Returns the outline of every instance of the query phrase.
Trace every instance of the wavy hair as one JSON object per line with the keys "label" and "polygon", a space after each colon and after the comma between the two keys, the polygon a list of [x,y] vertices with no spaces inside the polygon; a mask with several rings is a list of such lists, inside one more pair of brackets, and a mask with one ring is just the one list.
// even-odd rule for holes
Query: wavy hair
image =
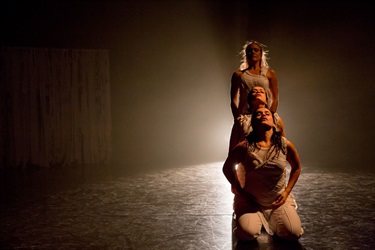
{"label": "wavy hair", "polygon": [[248,68],[249,67],[246,50],[248,46],[252,44],[258,44],[256,45],[260,46],[262,55],[261,62],[261,68],[266,67],[268,67],[268,53],[267,46],[259,42],[253,40],[249,40],[251,41],[248,41],[244,44],[242,49],[240,53],[238,53],[242,56],[241,63],[239,69],[242,70],[244,70]]}
{"label": "wavy hair", "polygon": [[[277,131],[276,126],[273,126],[273,133],[271,137],[272,149],[272,153],[275,149],[276,151],[275,157],[279,154],[280,150],[281,151],[285,154],[286,154],[285,148],[283,146],[282,140],[282,136],[280,131]],[[260,149],[256,142],[258,141],[258,137],[256,131],[257,130],[253,125],[253,129],[250,133],[246,138],[251,150]],[[254,122],[256,115],[257,110],[255,110],[252,115],[251,120],[251,124],[254,124]],[[269,111],[271,112],[274,123],[276,124],[274,113],[275,112]]]}

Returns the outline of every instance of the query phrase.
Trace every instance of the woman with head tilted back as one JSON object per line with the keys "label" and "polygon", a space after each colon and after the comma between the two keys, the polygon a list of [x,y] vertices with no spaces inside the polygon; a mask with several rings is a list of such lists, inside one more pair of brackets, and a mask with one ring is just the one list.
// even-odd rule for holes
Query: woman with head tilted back
{"label": "woman with head tilted back", "polygon": [[[296,149],[292,142],[283,137],[279,131],[276,131],[273,112],[265,107],[260,107],[254,111],[251,121],[252,126],[252,130],[245,140],[238,144],[229,154],[223,166],[223,172],[235,191],[235,198],[234,207],[236,219],[236,235],[241,240],[253,240],[260,236],[262,225],[270,235],[276,235],[283,239],[292,240],[297,240],[303,233],[300,219],[297,212],[293,194],[291,192],[299,177],[301,170],[301,166],[298,154]],[[245,187],[241,186],[236,176],[236,165],[242,163],[246,170]],[[291,168],[288,182],[286,179],[286,173],[287,161]]]}
{"label": "woman with head tilted back", "polygon": [[[252,131],[252,127],[251,122],[252,114],[257,108],[262,107],[268,107],[268,101],[270,97],[269,89],[268,91],[263,87],[256,84],[249,91],[247,102],[248,100],[249,109],[247,113],[240,115],[237,119],[244,132],[244,136],[246,136]],[[276,131],[280,132],[282,136],[285,136],[284,127],[283,121],[279,115],[275,112],[274,114]],[[237,176],[240,183],[243,188],[245,179],[245,167],[241,164],[237,164]]]}
{"label": "woman with head tilted back", "polygon": [[248,112],[249,107],[247,100],[249,91],[250,91],[254,85],[261,86],[269,92],[270,96],[268,100],[268,105],[273,112],[276,112],[278,105],[278,82],[275,70],[268,66],[267,57],[268,51],[265,50],[266,46],[256,41],[250,41],[245,43],[241,52],[242,56],[242,62],[239,70],[235,71],[232,76],[231,81],[230,95],[231,99],[231,108],[234,121],[234,125],[233,125],[230,139],[229,152],[241,141],[245,138],[243,131],[240,124],[237,119],[241,115]]}
{"label": "woman with head tilted back", "polygon": [[[268,101],[270,97],[270,92],[265,89],[261,86],[255,85],[250,89],[248,96],[248,101],[249,109],[247,113],[239,115],[237,119],[239,122],[246,136],[250,133],[252,129],[251,124],[251,120],[252,114],[254,110],[260,107],[265,107],[269,108],[268,105]],[[277,131],[280,131],[282,136],[285,136],[284,125],[282,120],[280,116],[275,112],[274,114],[275,118],[275,123]]]}

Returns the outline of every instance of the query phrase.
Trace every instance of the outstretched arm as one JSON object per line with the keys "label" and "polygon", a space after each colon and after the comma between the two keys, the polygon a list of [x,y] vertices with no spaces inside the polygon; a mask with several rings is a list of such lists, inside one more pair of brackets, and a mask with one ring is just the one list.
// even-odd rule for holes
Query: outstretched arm
{"label": "outstretched arm", "polygon": [[279,116],[278,120],[278,124],[277,124],[280,130],[281,134],[281,135],[285,137],[286,136],[285,133],[284,124],[280,116]]}
{"label": "outstretched arm", "polygon": [[223,166],[223,172],[225,176],[232,186],[236,191],[236,192],[240,194],[244,192],[237,178],[236,167],[237,164],[243,161],[244,158],[246,153],[246,147],[245,142],[242,142],[234,148],[229,154]]}
{"label": "outstretched arm", "polygon": [[231,100],[231,109],[234,120],[235,118],[236,120],[239,115],[239,93],[241,78],[241,71],[237,71],[233,73],[231,80],[230,96]]}
{"label": "outstretched arm", "polygon": [[289,194],[292,190],[300,175],[302,167],[301,166],[300,159],[297,151],[294,145],[291,141],[287,141],[287,160],[291,166],[291,170],[289,179],[288,184],[285,191]]}
{"label": "outstretched arm", "polygon": [[273,204],[274,207],[278,207],[284,204],[288,196],[291,192],[297,181],[299,177],[301,172],[301,168],[300,159],[296,149],[293,143],[289,141],[287,141],[287,160],[291,166],[291,170],[287,186],[285,190],[282,195],[280,195],[276,201]]}
{"label": "outstretched arm", "polygon": [[276,112],[278,107],[279,100],[279,96],[278,83],[277,75],[274,69],[269,69],[267,72],[267,77],[269,80],[269,86],[272,96],[273,100],[270,109],[272,112]]}

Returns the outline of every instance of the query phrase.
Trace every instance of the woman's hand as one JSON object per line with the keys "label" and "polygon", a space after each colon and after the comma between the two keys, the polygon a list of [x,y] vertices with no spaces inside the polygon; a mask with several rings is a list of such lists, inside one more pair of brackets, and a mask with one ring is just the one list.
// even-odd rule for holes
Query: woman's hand
{"label": "woman's hand", "polygon": [[285,191],[272,203],[273,207],[273,208],[277,208],[283,205],[286,201],[288,197],[289,193],[286,191]]}

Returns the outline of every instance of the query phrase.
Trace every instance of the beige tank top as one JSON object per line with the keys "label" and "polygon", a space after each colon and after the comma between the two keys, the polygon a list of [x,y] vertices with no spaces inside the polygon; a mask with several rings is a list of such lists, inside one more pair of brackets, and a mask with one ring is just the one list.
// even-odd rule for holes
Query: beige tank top
{"label": "beige tank top", "polygon": [[257,203],[266,208],[272,207],[272,204],[280,194],[284,192],[286,185],[286,168],[287,164],[286,157],[286,138],[282,138],[284,150],[276,151],[274,145],[270,148],[264,148],[251,150],[248,145],[248,153],[244,163],[245,164],[246,172],[245,190],[255,197]]}

